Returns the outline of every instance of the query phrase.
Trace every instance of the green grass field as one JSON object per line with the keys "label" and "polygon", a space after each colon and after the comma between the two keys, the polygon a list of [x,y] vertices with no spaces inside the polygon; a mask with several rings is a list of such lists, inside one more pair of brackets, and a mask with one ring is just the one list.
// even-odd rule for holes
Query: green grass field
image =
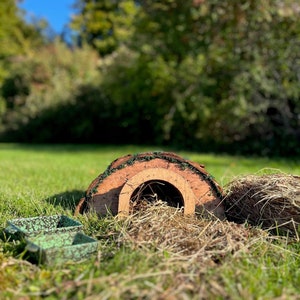
{"label": "green grass field", "polygon": [[[239,248],[233,246],[232,250],[213,260],[205,259],[205,250],[201,255],[201,261],[197,255],[183,256],[171,251],[158,249],[155,245],[140,245],[134,242],[124,241],[126,234],[126,225],[112,217],[100,219],[92,214],[75,217],[83,223],[85,232],[99,240],[99,250],[96,256],[84,262],[62,264],[57,266],[37,265],[23,259],[26,255],[19,243],[8,241],[1,233],[10,219],[45,215],[64,214],[73,217],[75,205],[93,179],[105,170],[108,165],[115,159],[126,154],[158,150],[170,150],[151,147],[124,146],[116,147],[111,146],[43,145],[0,144],[0,237],[0,299],[103,299],[300,299],[300,247],[298,242],[291,239],[268,236],[257,228],[244,228],[249,236],[248,242],[243,242]],[[263,173],[270,169],[293,174],[300,175],[300,159],[283,159],[254,158],[185,152],[176,152],[181,156],[206,165],[207,169],[223,187],[236,176],[257,173]]]}

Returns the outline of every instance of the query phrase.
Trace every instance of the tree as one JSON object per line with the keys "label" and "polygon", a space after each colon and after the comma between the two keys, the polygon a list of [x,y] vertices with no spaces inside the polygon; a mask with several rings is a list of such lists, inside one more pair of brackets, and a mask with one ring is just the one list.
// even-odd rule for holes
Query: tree
{"label": "tree", "polygon": [[43,38],[41,34],[36,29],[33,25],[28,24],[23,20],[21,11],[18,7],[15,0],[2,0],[0,3],[0,16],[1,20],[0,25],[0,38],[1,42],[0,53],[0,59],[2,60],[9,57],[21,54],[27,53],[37,46],[43,44]]}
{"label": "tree", "polygon": [[[2,94],[1,87],[4,80],[10,73],[12,64],[19,60],[23,60],[21,56],[32,54],[33,49],[39,47],[44,43],[44,39],[40,31],[37,30],[37,27],[26,23],[23,19],[22,15],[22,11],[18,8],[16,0],[1,0],[0,3],[0,45],[1,43],[0,52],[0,94]],[[6,100],[0,97],[0,117],[6,112]]]}
{"label": "tree", "polygon": [[[299,78],[300,24],[299,19],[300,7],[297,1],[249,0],[240,1],[236,0],[227,1],[207,0],[162,0],[158,1],[143,0],[139,1],[141,9],[136,22],[135,37],[132,44],[136,50],[155,59],[160,56],[175,69],[172,73],[177,79],[169,101],[170,109],[168,116],[171,139],[178,139],[178,132],[182,132],[181,144],[187,136],[191,136],[190,129],[193,129],[193,140],[212,141],[218,143],[250,148],[257,143],[257,135],[265,136],[259,146],[266,151],[285,151],[274,146],[282,139],[289,140],[295,147],[299,142],[299,118],[300,102]],[[182,124],[188,124],[184,133]]]}
{"label": "tree", "polygon": [[93,46],[103,56],[113,52],[119,45],[124,43],[130,38],[132,30],[132,23],[138,8],[133,0],[77,0],[75,7],[77,9],[77,13],[74,17],[71,23],[71,28],[78,33],[79,44],[87,43]]}

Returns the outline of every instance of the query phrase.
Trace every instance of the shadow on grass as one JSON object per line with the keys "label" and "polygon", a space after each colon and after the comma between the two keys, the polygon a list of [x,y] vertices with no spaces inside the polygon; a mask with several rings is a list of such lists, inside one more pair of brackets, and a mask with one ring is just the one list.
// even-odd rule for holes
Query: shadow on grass
{"label": "shadow on grass", "polygon": [[62,193],[56,194],[44,200],[48,203],[54,206],[55,207],[62,207],[63,209],[70,210],[74,212],[76,207],[80,200],[85,194],[85,191],[79,190],[74,190],[70,191],[67,191]]}

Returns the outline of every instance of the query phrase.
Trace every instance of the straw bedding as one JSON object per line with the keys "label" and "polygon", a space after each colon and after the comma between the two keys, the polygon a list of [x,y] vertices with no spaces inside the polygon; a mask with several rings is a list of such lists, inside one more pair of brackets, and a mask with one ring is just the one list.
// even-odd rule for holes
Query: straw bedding
{"label": "straw bedding", "polygon": [[238,178],[229,183],[225,189],[224,202],[228,221],[221,221],[215,217],[209,217],[202,215],[185,216],[181,208],[170,207],[165,201],[154,199],[139,199],[131,209],[131,213],[126,219],[121,233],[118,238],[120,243],[130,243],[138,247],[153,248],[158,250],[171,252],[181,256],[190,256],[203,263],[209,261],[213,263],[217,263],[229,254],[235,253],[242,249],[250,247],[260,239],[266,239],[269,233],[256,227],[248,227],[241,223],[246,223],[266,229],[274,233],[295,236],[299,239],[300,211],[300,177],[286,174],[269,174],[265,175],[251,175]]}
{"label": "straw bedding", "polygon": [[171,252],[181,256],[189,256],[193,257],[199,262],[206,262],[217,263],[221,260],[228,254],[232,254],[242,249],[250,247],[255,241],[267,235],[262,230],[254,229],[250,230],[243,225],[217,219],[208,219],[201,216],[185,216],[181,209],[168,206],[165,202],[157,201],[157,202],[145,204],[143,209],[137,211],[131,215],[126,219],[123,231],[120,236],[121,242],[131,243],[138,247],[153,248],[158,250]]}
{"label": "straw bedding", "polygon": [[247,222],[252,225],[258,226],[276,233],[290,234],[299,237],[300,211],[300,177],[281,173],[279,174],[255,175],[245,176],[234,180],[228,184],[226,195],[224,201],[226,210],[227,219],[239,223]]}

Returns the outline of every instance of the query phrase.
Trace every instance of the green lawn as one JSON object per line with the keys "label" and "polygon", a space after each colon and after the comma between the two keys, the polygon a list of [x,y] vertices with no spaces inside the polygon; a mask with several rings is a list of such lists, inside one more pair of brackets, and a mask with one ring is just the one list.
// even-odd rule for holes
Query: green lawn
{"label": "green lawn", "polygon": [[[139,246],[133,243],[121,243],[115,236],[126,229],[123,224],[111,217],[99,219],[93,214],[76,217],[83,223],[85,232],[99,240],[99,251],[97,256],[85,262],[64,264],[57,266],[38,266],[22,259],[25,254],[20,244],[7,241],[1,233],[10,219],[63,213],[72,217],[76,204],[93,179],[99,174],[115,159],[126,154],[158,150],[167,150],[153,147],[120,146],[34,145],[0,144],[0,233],[2,237],[0,241],[0,299],[37,299],[45,297],[52,299],[135,299],[272,299],[299,299],[300,289],[300,245],[295,241],[276,237],[268,238],[263,234],[258,239],[256,229],[249,229],[249,237],[256,232],[256,239],[252,239],[239,250],[228,253],[213,264],[200,262],[194,257],[183,258],[167,251],[158,251],[155,247]],[[269,168],[284,172],[300,175],[300,159],[283,159],[251,158],[224,155],[202,154],[187,152],[176,152],[181,156],[206,165],[206,169],[223,186],[237,175],[269,172]]]}

